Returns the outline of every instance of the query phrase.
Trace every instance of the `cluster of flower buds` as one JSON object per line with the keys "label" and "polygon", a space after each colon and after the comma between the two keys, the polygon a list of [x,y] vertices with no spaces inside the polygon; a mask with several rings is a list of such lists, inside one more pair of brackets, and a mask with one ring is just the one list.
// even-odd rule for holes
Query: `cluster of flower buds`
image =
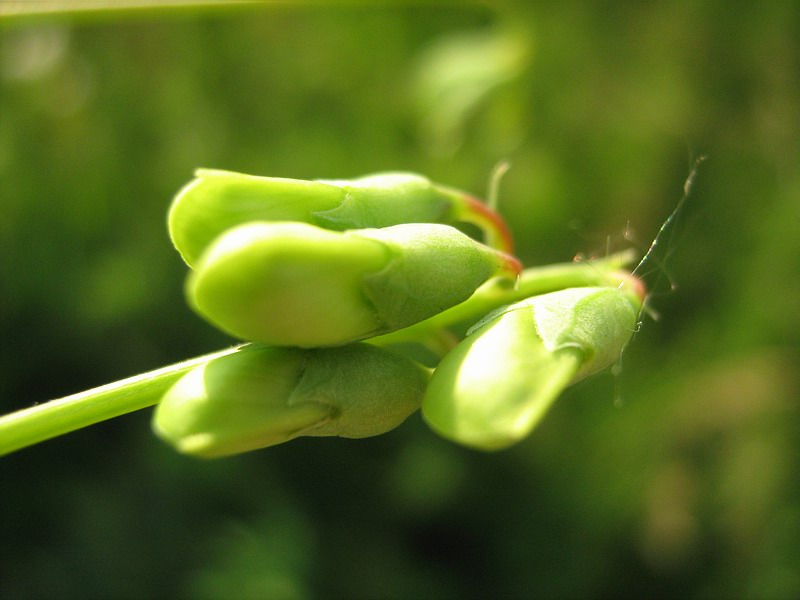
{"label": "cluster of flower buds", "polygon": [[[173,243],[191,270],[186,286],[189,303],[204,319],[249,344],[232,354],[213,359],[189,372],[167,393],[154,414],[154,431],[185,453],[214,457],[275,445],[301,436],[367,437],[390,431],[421,406],[424,418],[436,432],[459,443],[487,450],[503,448],[526,436],[555,397],[570,384],[615,362],[636,327],[644,292],[635,279],[609,280],[601,287],[571,288],[510,303],[501,293],[491,312],[431,370],[383,346],[393,332],[436,333],[447,314],[462,314],[476,290],[491,286],[512,291],[521,271],[503,218],[469,195],[414,174],[388,172],[352,180],[303,181],[203,170],[176,196],[169,214],[169,230]],[[477,242],[454,226],[470,222],[483,230],[486,243]]]}

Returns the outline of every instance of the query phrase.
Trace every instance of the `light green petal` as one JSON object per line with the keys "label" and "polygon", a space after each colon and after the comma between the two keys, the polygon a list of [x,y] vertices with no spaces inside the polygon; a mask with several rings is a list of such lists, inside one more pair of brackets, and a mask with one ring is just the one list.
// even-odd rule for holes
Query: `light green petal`
{"label": "light green petal", "polygon": [[207,247],[225,231],[242,224],[254,221],[281,222],[285,221],[308,222],[313,220],[313,213],[330,209],[343,201],[345,194],[340,188],[319,182],[269,177],[261,177],[217,170],[198,170],[195,179],[181,189],[173,201],[168,216],[169,233],[174,245],[189,266],[194,267]]}
{"label": "light green petal", "polygon": [[446,356],[435,371],[423,401],[423,416],[430,426],[441,435],[462,444],[485,450],[498,450],[514,444],[527,436],[562,390],[568,385],[578,370],[582,357],[581,352],[574,348],[552,353],[545,348],[536,334],[532,313],[528,311],[513,311],[491,322],[478,332],[468,337]]}
{"label": "light green petal", "polygon": [[191,371],[177,382],[165,395],[155,412],[153,426],[157,435],[174,445],[180,452],[206,457],[216,457],[281,443],[292,439],[308,428],[331,417],[332,407],[319,403],[309,403],[290,405],[287,401],[302,373],[305,361],[304,351],[291,349],[250,347],[235,354],[216,359]]}
{"label": "light green petal", "polygon": [[253,223],[238,227],[226,233],[211,247],[187,282],[187,294],[193,307],[216,326],[242,339],[277,345],[310,347],[340,344],[363,338],[383,329],[384,325],[363,292],[361,282],[364,274],[382,269],[390,257],[384,244],[373,240],[330,231],[300,223]]}

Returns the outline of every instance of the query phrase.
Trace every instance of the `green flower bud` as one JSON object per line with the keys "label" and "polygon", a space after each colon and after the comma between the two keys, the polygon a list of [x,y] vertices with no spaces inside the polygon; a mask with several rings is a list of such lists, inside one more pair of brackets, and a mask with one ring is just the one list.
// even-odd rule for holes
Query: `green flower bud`
{"label": "green flower bud", "polygon": [[284,346],[317,347],[344,344],[408,326],[465,300],[485,281],[500,272],[519,268],[515,259],[482,245],[450,226],[430,224],[399,225],[383,229],[336,232],[301,223],[249,223],[225,232],[206,252],[186,283],[190,304],[213,324],[239,338]]}
{"label": "green flower bud", "polygon": [[621,288],[573,288],[538,296],[501,308],[488,315],[470,331],[465,339],[445,357],[435,371],[423,400],[423,415],[428,424],[443,436],[465,445],[485,450],[501,449],[519,441],[529,434],[552,403],[566,387],[613,364],[618,358],[636,328],[641,305],[640,288],[632,285]]}
{"label": "green flower bud", "polygon": [[491,234],[501,248],[510,253],[510,235],[502,219],[487,207],[463,192],[435,184],[424,177],[409,173],[383,173],[352,180],[327,180],[311,181],[255,176],[223,171],[201,169],[196,172],[196,177],[179,192],[172,203],[168,218],[170,237],[187,264],[194,268],[202,254],[212,241],[228,229],[253,221],[284,222],[302,222],[337,231],[366,228],[379,228],[405,223],[439,223],[452,224],[458,221],[473,222]]}
{"label": "green flower bud", "polygon": [[355,344],[337,348],[308,350],[250,345],[235,353],[211,360],[187,373],[166,393],[154,414],[153,427],[158,435],[184,453],[211,458],[239,453],[279,444],[301,436],[334,436],[360,438],[383,434],[397,427],[418,408],[428,377],[428,371],[410,359],[367,344]]}

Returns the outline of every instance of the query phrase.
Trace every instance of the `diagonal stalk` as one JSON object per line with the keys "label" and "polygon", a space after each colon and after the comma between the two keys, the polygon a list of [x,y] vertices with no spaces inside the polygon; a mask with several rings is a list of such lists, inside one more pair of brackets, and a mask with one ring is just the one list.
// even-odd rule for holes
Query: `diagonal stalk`
{"label": "diagonal stalk", "polygon": [[194,367],[215,358],[236,352],[244,346],[239,346],[194,358],[105,385],[41,404],[0,417],[0,457],[17,450],[99,422],[157,404],[167,389],[185,373]]}

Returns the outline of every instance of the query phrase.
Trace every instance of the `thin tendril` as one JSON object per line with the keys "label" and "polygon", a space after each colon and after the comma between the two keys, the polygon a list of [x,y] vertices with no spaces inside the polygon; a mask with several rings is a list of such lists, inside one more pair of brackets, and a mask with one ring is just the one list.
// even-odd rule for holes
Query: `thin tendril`
{"label": "thin tendril", "polygon": [[[635,276],[642,280],[640,272],[647,262],[655,261],[659,277],[653,286],[653,290],[660,281],[662,276],[667,276],[666,263],[674,251],[673,241],[675,233],[674,223],[688,201],[698,173],[700,164],[707,159],[707,155],[700,155],[695,160],[692,168],[684,183],[683,194],[673,210],[662,224],[647,251],[636,266],[631,272],[631,277]],[[623,367],[623,358],[627,349],[640,330],[642,323],[642,316],[645,312],[654,320],[658,320],[659,314],[648,304],[649,295],[644,298],[638,314],[636,328],[631,337],[621,350],[618,361],[613,370],[615,376],[621,374]],[[661,243],[667,234],[668,247],[667,251],[662,259],[655,257],[654,252]],[[615,393],[615,404],[622,399],[618,389]],[[626,239],[628,236],[629,224],[626,228]],[[674,283],[670,287],[674,290]]]}
{"label": "thin tendril", "polygon": [[497,212],[499,201],[499,186],[504,175],[509,171],[511,164],[506,160],[502,160],[494,167],[490,175],[487,196],[487,206],[492,210]]}
{"label": "thin tendril", "polygon": [[[651,243],[649,248],[636,267],[632,271],[631,275],[637,275],[641,268],[648,262],[666,234],[669,233],[669,238],[670,244],[676,230],[671,226],[674,222],[688,200],[698,172],[699,166],[707,158],[704,154],[695,159],[694,165],[685,181],[683,188],[683,194],[673,211],[662,224],[659,230]],[[665,260],[671,255],[671,251],[668,250]]]}

